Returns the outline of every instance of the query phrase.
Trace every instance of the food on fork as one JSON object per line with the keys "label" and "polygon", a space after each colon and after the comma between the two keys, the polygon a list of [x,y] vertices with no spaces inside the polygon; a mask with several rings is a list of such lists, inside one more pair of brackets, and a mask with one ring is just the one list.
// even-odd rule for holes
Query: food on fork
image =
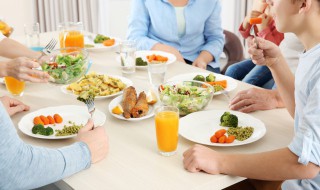
{"label": "food on fork", "polygon": [[132,108],[131,113],[131,114],[133,117],[134,118],[139,118],[144,116],[148,113],[149,109],[148,102],[147,104],[146,94],[144,92],[140,92],[139,97],[138,97],[136,105]]}
{"label": "food on fork", "polygon": [[251,25],[257,24],[261,24],[262,22],[262,18],[258,17],[256,18],[250,18],[250,21],[249,21]]}
{"label": "food on fork", "polygon": [[123,116],[128,119],[129,118],[131,118],[131,111],[132,109],[135,105],[137,101],[137,94],[135,88],[132,86],[130,86],[125,89],[124,89],[122,102],[123,112],[124,110]]}

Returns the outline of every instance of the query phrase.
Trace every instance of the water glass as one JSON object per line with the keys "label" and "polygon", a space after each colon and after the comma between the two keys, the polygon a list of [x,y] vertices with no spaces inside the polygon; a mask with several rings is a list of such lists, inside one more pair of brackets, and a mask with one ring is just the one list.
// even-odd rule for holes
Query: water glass
{"label": "water glass", "polygon": [[7,90],[13,95],[16,96],[22,96],[25,88],[25,82],[14,78],[15,77],[12,77],[8,76],[4,78]]}
{"label": "water glass", "polygon": [[161,106],[155,109],[155,119],[156,133],[158,149],[160,154],[164,156],[170,156],[175,154],[177,149],[178,141],[179,116],[179,111],[177,107],[171,106]]}
{"label": "water glass", "polygon": [[122,41],[120,45],[120,57],[121,61],[122,73],[126,74],[130,74],[135,72],[135,59],[136,43],[133,41]]}
{"label": "water glass", "polygon": [[152,62],[148,62],[148,70],[149,80],[152,85],[157,88],[159,86],[164,83],[166,70],[167,70],[167,64],[162,62],[158,62],[154,63]]}
{"label": "water glass", "polygon": [[26,41],[26,46],[31,47],[40,47],[40,30],[39,23],[34,23],[30,25],[25,24],[24,26],[24,30]]}

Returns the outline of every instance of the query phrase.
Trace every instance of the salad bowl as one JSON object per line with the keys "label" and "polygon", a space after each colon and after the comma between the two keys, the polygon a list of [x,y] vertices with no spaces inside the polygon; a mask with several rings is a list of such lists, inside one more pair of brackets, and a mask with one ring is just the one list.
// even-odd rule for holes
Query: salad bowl
{"label": "salad bowl", "polygon": [[198,81],[171,81],[159,86],[159,94],[162,104],[167,105],[174,106],[179,109],[179,114],[182,116],[195,112],[202,110],[211,102],[214,92],[214,90],[212,86],[206,83]]}
{"label": "salad bowl", "polygon": [[68,84],[73,82],[77,80],[85,74],[87,70],[88,64],[88,53],[86,49],[71,47],[73,48],[66,48],[54,50],[50,55],[41,61],[41,66],[42,70],[48,73],[51,77],[49,82],[60,84]]}

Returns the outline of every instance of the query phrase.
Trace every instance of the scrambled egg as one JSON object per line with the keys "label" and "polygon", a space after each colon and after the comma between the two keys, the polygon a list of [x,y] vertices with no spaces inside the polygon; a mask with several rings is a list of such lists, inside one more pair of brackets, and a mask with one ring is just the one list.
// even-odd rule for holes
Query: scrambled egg
{"label": "scrambled egg", "polygon": [[97,74],[93,72],[83,77],[78,81],[70,84],[66,89],[71,91],[76,95],[80,95],[83,91],[87,91],[91,90],[94,92],[95,96],[105,96],[114,94],[119,92],[123,90],[126,86],[120,79],[115,78],[105,75],[104,75]]}

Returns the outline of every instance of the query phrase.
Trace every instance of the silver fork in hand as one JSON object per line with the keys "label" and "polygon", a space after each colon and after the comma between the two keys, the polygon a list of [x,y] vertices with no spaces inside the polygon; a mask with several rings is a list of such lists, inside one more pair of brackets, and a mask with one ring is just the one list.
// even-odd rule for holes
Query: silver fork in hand
{"label": "silver fork in hand", "polygon": [[44,48],[41,52],[41,56],[37,59],[39,61],[43,56],[51,54],[52,51],[55,47],[57,43],[57,40],[53,38],[50,40],[50,41]]}
{"label": "silver fork in hand", "polygon": [[90,117],[91,119],[95,111],[95,107],[94,100],[92,99],[87,99],[86,101],[85,99],[85,103],[88,109],[88,112],[90,113]]}
{"label": "silver fork in hand", "polygon": [[250,30],[250,35],[254,36],[256,45],[257,50],[259,48],[258,43],[256,36],[255,31],[254,29],[256,25],[255,24],[253,25],[252,26]]}

